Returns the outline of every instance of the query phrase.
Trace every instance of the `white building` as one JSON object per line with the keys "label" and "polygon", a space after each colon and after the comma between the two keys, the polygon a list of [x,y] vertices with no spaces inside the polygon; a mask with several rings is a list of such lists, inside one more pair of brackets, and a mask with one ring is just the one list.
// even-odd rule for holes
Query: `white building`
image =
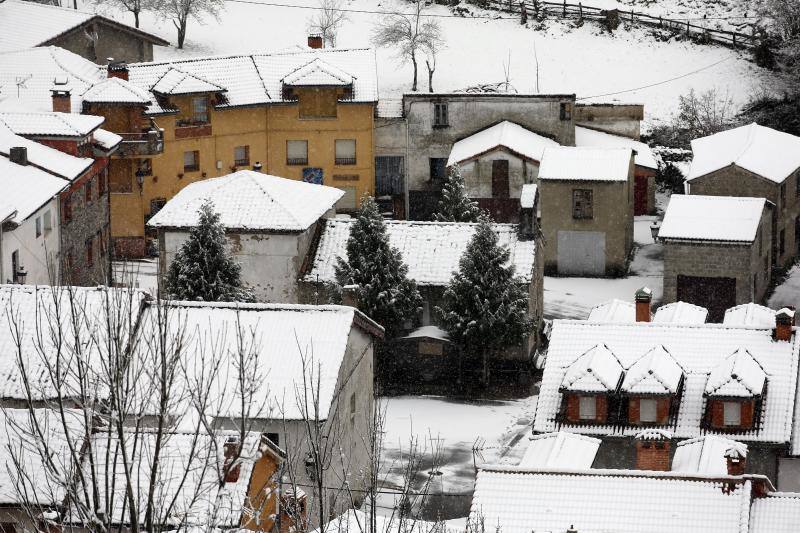
{"label": "white building", "polygon": [[174,197],[148,222],[148,226],[158,230],[161,257],[160,268],[163,276],[198,221],[198,210],[204,202],[210,201],[219,215],[229,241],[230,251],[242,267],[242,281],[254,291],[258,301],[298,303],[297,282],[304,261],[314,239],[325,219],[335,215],[335,203],[345,194],[339,189],[243,170],[229,175],[189,184]]}

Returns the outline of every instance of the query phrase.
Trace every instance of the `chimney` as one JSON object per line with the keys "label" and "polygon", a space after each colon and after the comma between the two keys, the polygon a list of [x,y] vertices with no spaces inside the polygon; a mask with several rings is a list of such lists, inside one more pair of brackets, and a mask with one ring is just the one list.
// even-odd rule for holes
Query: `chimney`
{"label": "chimney", "polygon": [[313,34],[308,36],[307,42],[309,48],[315,49],[319,49],[323,48],[323,40],[322,36],[317,34]]}
{"label": "chimney", "polygon": [[635,314],[636,322],[650,322],[651,316],[651,312],[652,290],[647,287],[643,287],[635,292]]}
{"label": "chimney", "polygon": [[240,450],[239,442],[236,437],[229,437],[224,444],[224,468],[223,473],[225,477],[225,483],[238,483],[241,467],[240,461],[231,467],[236,457]]}
{"label": "chimney", "polygon": [[69,113],[71,112],[71,89],[65,84],[63,85],[56,85],[51,89],[52,103],[52,109],[54,112]]}
{"label": "chimney", "polygon": [[10,161],[16,164],[24,166],[28,165],[27,148],[25,147],[11,147],[9,151],[9,155]]}
{"label": "chimney", "polygon": [[359,299],[358,298],[358,285],[345,285],[342,289],[342,305],[351,307],[358,308]]}
{"label": "chimney", "polygon": [[670,441],[672,437],[671,433],[661,430],[650,429],[640,432],[635,436],[636,454],[636,463],[635,468],[639,470],[664,471],[670,471]]}
{"label": "chimney", "polygon": [[733,446],[726,451],[725,454],[727,465],[727,473],[731,476],[740,476],[745,475],[747,450],[745,446]]}
{"label": "chimney", "polygon": [[774,339],[778,341],[790,341],[792,336],[792,332],[794,324],[795,310],[789,307],[784,307],[777,312],[775,318],[776,324],[773,336]]}
{"label": "chimney", "polygon": [[113,58],[109,58],[109,62],[107,68],[107,78],[118,78],[128,82],[129,76],[129,70],[126,61],[114,61]]}

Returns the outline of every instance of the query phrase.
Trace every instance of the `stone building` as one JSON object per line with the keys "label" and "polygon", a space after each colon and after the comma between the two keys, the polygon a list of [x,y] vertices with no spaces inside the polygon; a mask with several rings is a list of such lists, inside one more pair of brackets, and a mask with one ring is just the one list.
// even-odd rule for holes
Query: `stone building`
{"label": "stone building", "polygon": [[70,51],[98,64],[106,64],[109,58],[130,62],[153,61],[153,46],[168,46],[169,42],[152,34],[109,18],[68,8],[21,0],[7,0],[0,3],[0,51],[4,52],[42,46],[56,46]]}
{"label": "stone building", "polygon": [[797,255],[800,223],[800,137],[777,131],[753,123],[692,141],[693,159],[687,182],[688,194],[764,198],[774,205],[772,227],[772,263],[781,267],[789,266]]}
{"label": "stone building", "polygon": [[318,238],[326,219],[335,215],[335,205],[344,193],[337,188],[306,183],[245,170],[228,175],[193,183],[184,188],[150,219],[148,226],[158,231],[161,276],[165,275],[179,250],[188,238],[190,230],[197,225],[199,208],[205,201],[210,201],[224,226],[231,254],[241,266],[241,279],[253,291],[257,301],[296,303],[301,302],[296,285],[312,243]]}
{"label": "stone building", "polygon": [[727,309],[740,304],[763,301],[771,281],[772,204],[761,198],[684,195],[673,195],[659,232],[658,240],[664,244],[663,302],[683,301],[708,308],[710,321],[721,322]]}
{"label": "stone building", "polygon": [[628,148],[603,149],[599,148],[558,147],[546,149],[539,172],[539,187],[542,234],[547,244],[544,248],[544,270],[562,275],[605,276],[622,275],[627,269],[627,264],[633,241],[633,191],[634,163],[632,150]]}

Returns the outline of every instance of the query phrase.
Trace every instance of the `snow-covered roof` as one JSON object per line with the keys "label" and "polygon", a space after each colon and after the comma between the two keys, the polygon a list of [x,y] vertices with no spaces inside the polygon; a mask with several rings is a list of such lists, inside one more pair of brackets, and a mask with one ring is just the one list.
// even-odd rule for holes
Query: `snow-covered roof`
{"label": "snow-covered roof", "polygon": [[748,448],[745,444],[717,435],[707,435],[682,441],[677,444],[672,462],[671,471],[721,476],[728,475],[727,457],[732,451],[742,457],[747,457]]}
{"label": "snow-covered roof", "polygon": [[379,118],[402,118],[404,114],[403,105],[403,100],[400,98],[381,98],[376,105],[376,116]]}
{"label": "snow-covered roof", "polygon": [[296,86],[343,86],[352,84],[354,80],[353,76],[339,68],[328,63],[319,57],[316,58],[292,71],[281,80],[285,85]]}
{"label": "snow-covered roof", "polygon": [[764,198],[688,195],[672,195],[658,234],[659,239],[740,242],[753,242],[757,235],[766,203]]}
{"label": "snow-covered roof", "polygon": [[630,394],[666,394],[673,395],[677,393],[684,375],[683,369],[663,346],[656,346],[650,350],[632,365],[627,371],[620,390]]}
{"label": "snow-covered roof", "polygon": [[773,328],[775,325],[775,319],[776,311],[767,307],[752,302],[739,305],[726,310],[723,321],[724,325],[735,326],[752,326],[766,328]]}
{"label": "snow-covered roof", "polygon": [[626,322],[636,322],[635,303],[617,299],[612,300],[599,304],[592,308],[587,319],[591,322],[607,323]]}
{"label": "snow-covered roof", "polygon": [[39,46],[47,43],[66,32],[94,20],[101,20],[116,27],[124,28],[127,32],[135,34],[141,38],[159,45],[165,45],[169,43],[160,38],[137,29],[95,14],[83,12],[69,8],[64,8],[35,2],[15,0],[7,0],[0,3],[0,51],[17,50]]}
{"label": "snow-covered roof", "polygon": [[14,133],[21,136],[66,137],[77,137],[81,138],[87,136],[105,122],[105,118],[101,116],[54,112],[14,111],[0,110],[0,123],[4,124]]}
{"label": "snow-covered roof", "polygon": [[93,134],[93,142],[105,151],[110,151],[117,147],[122,142],[123,138],[119,135],[101,128],[98,128]]}
{"label": "snow-covered roof", "polygon": [[526,451],[519,464],[521,468],[571,468],[578,469],[591,467],[601,443],[600,439],[589,437],[574,433],[559,432],[529,436],[530,442]]}
{"label": "snow-covered roof", "polygon": [[[713,324],[630,323],[602,324],[572,320],[554,320],[552,328],[533,428],[537,432],[550,432],[558,429],[592,435],[635,435],[640,428],[626,425],[589,425],[558,422],[557,417],[562,401],[562,394],[559,390],[566,374],[577,357],[599,344],[605,344],[627,370],[654,346],[662,346],[684,370],[684,385],[675,423],[669,427],[676,438],[691,438],[715,431],[701,427],[706,403],[704,395],[711,372],[722,363],[730,365],[726,359],[740,349],[747,350],[770,378],[763,405],[759,428],[726,434],[730,438],[747,442],[787,443],[793,440],[792,423],[795,404],[800,343],[795,334],[789,342],[775,342],[771,330]],[[748,382],[752,391],[758,389],[758,384]]]}
{"label": "snow-covered roof", "polygon": [[592,181],[628,181],[632,152],[631,148],[599,148],[577,147],[556,147],[546,149],[543,155],[538,176],[540,180],[569,180]]}
{"label": "snow-covered roof", "polygon": [[[40,504],[45,506],[62,504],[65,495],[64,484],[53,471],[45,467],[44,458],[48,457],[58,466],[69,465],[71,461],[70,444],[80,449],[84,434],[84,413],[80,410],[65,409],[63,420],[59,411],[52,409],[17,409],[5,408],[0,410],[0,499],[0,506],[9,505],[13,506],[28,503]],[[12,460],[19,460],[26,479],[23,483],[19,482],[20,477]]]}
{"label": "snow-covered roof", "polygon": [[475,133],[454,143],[451,149],[447,164],[448,166],[476,158],[489,151],[499,148],[504,148],[525,158],[539,162],[542,160],[543,153],[546,148],[559,146],[557,142],[527,129],[515,123],[508,121],[504,121]]}
{"label": "snow-covered roof", "polygon": [[188,228],[197,225],[199,217],[198,211],[202,204],[208,200],[212,202],[223,226],[231,230],[278,231],[299,232],[304,231],[329,211],[344,194],[341,189],[283,178],[248,170],[242,170],[228,175],[192,183],[177,193],[147,224],[152,227],[175,228]]}
{"label": "snow-covered roof", "polygon": [[[375,520],[374,533],[459,533],[460,529],[449,528],[445,522],[432,522],[409,517],[402,517],[394,513],[390,517],[377,512],[374,516]],[[363,511],[349,508],[345,513],[334,518],[323,528],[316,529],[311,533],[373,533],[372,518]]]}
{"label": "snow-covered roof", "polygon": [[3,195],[3,202],[13,207],[16,213],[12,221],[16,223],[21,223],[68,186],[69,182],[61,178],[57,177],[31,165],[22,166],[10,161],[7,156],[0,154],[0,189]]}
{"label": "snow-covered roof", "polygon": [[563,378],[560,390],[565,391],[594,392],[616,392],[623,374],[624,370],[616,356],[604,345],[598,344],[585,352],[569,365]]}
{"label": "snow-covered roof", "polygon": [[[60,287],[13,285],[0,285],[0,398],[21,400],[26,398],[17,363],[17,346],[15,324],[20,328],[21,353],[31,381],[31,392],[35,399],[55,398],[57,392],[52,380],[48,378],[46,362],[55,363],[58,355],[58,334],[62,335],[62,364],[77,359],[75,353],[81,353],[81,360],[90,364],[101,356],[101,345],[108,332],[103,326],[105,320],[118,320],[120,336],[126,335],[126,327],[134,320],[124,320],[128,313],[134,318],[138,315],[140,303],[145,297],[145,292],[103,287]],[[60,389],[61,394],[67,397],[77,397],[77,384],[72,381],[73,374],[64,369],[66,377]],[[91,338],[92,342],[76,351],[76,342],[87,343]],[[102,366],[98,363],[93,367],[100,371]]]}
{"label": "snow-covered roof", "polygon": [[[162,433],[155,494],[156,510],[155,523],[164,526],[206,526],[211,523],[218,527],[239,526],[254,465],[260,456],[260,434],[248,431],[241,447],[239,461],[240,469],[237,481],[219,483],[224,467],[224,446],[228,437],[239,438],[237,431],[220,431],[212,436],[201,431],[199,435],[189,432]],[[105,431],[94,434],[91,447],[93,463],[86,457],[83,464],[85,476],[97,475],[97,486],[110,488],[106,491],[100,491],[102,509],[107,505],[103,498],[113,497],[110,520],[113,524],[128,523],[130,518],[126,500],[126,484],[119,481],[125,478],[125,463],[122,458],[122,449],[127,450],[128,465],[136,474],[132,481],[134,497],[139,501],[147,501],[151,470],[156,450],[157,432],[145,429],[138,432],[131,430],[124,433],[121,440],[117,434],[111,436]],[[79,522],[80,516],[76,508],[72,508],[65,522]],[[144,520],[146,506],[142,504],[140,519]],[[169,516],[159,515],[171,506],[172,510]]]}
{"label": "snow-covered roof", "polygon": [[0,155],[9,156],[11,147],[25,147],[27,151],[27,158],[30,163],[58,177],[71,181],[81,176],[94,162],[92,158],[77,157],[15,134],[8,129],[4,124],[0,123]]}
{"label": "snow-covered roof", "polygon": [[795,136],[753,123],[691,141],[693,158],[687,181],[693,180],[731,165],[735,165],[748,171],[777,183],[781,183],[790,175],[800,167],[800,137]]}
{"label": "snow-covered roof", "polygon": [[764,497],[754,499],[751,508],[749,533],[795,533],[800,523],[800,493],[770,492]]}
{"label": "snow-covered roof", "polygon": [[[442,286],[449,283],[453,272],[458,270],[460,260],[478,225],[473,223],[385,221],[390,243],[399,250],[404,262],[409,268],[408,277],[420,285]],[[309,282],[336,280],[335,269],[339,257],[347,258],[346,245],[354,219],[334,218],[327,221],[315,255],[311,270],[304,279]],[[519,240],[517,226],[512,224],[491,224],[498,237],[499,245],[508,247],[510,254],[510,262],[515,268],[516,279],[522,283],[531,283],[536,249],[535,240]]]}
{"label": "snow-covered roof", "polygon": [[[333,402],[340,369],[344,360],[352,328],[380,332],[380,327],[352,307],[279,304],[255,304],[170,302],[167,327],[172,335],[183,333],[187,368],[198,373],[197,379],[209,371],[209,357],[222,356],[216,384],[213,388],[209,411],[210,416],[241,417],[241,406],[235,395],[237,376],[234,358],[226,355],[240,352],[238,331],[245,331],[243,342],[248,353],[255,355],[253,374],[258,377],[258,390],[254,391],[249,417],[265,419],[302,419],[302,408],[297,403],[297,390],[302,390],[312,367],[314,374],[314,394],[318,396],[321,419],[326,418]],[[156,309],[151,306],[146,309],[143,324],[155,320]]]}
{"label": "snow-covered roof", "polygon": [[706,308],[685,302],[679,301],[664,305],[658,308],[653,318],[653,322],[660,323],[687,324],[702,324],[706,322],[708,311]]}
{"label": "snow-covered roof", "polygon": [[645,143],[622,136],[599,131],[580,126],[575,126],[575,145],[579,147],[614,148],[630,148],[635,151],[634,160],[636,165],[655,170],[659,167],[656,159],[650,147]]}
{"label": "snow-covered roof", "polygon": [[726,397],[743,397],[747,398],[759,396],[763,393],[767,378],[767,375],[762,366],[758,363],[747,349],[740,348],[721,361],[711,370],[705,389],[705,394],[709,396]]}
{"label": "snow-covered roof", "polygon": [[118,104],[141,105],[149,105],[152,101],[152,97],[150,93],[143,89],[129,82],[116,77],[112,77],[99,82],[94,85],[83,94],[82,98],[83,102],[93,104]]}
{"label": "snow-covered roof", "polygon": [[524,209],[532,209],[536,202],[536,198],[538,194],[538,186],[535,184],[529,183],[527,184],[523,184],[520,197],[520,207]]}
{"label": "snow-covered roof", "polygon": [[224,87],[208,81],[197,75],[191,74],[175,68],[169,68],[151,88],[152,92],[159,95],[185,95],[203,93],[213,93],[227,91]]}
{"label": "snow-covered roof", "polygon": [[403,338],[407,339],[418,338],[427,338],[445,341],[449,341],[449,336],[447,332],[434,325],[429,325],[425,326],[422,326],[414,330]]}
{"label": "snow-covered roof", "polygon": [[[564,532],[571,528],[580,532],[646,533],[684,533],[688,531],[713,531],[717,533],[746,533],[752,483],[750,478],[733,477],[726,480],[668,472],[612,470],[560,470],[548,469],[532,470],[509,467],[486,467],[478,471],[470,513],[470,521],[480,521],[504,533]],[[731,484],[735,490],[723,490]]]}

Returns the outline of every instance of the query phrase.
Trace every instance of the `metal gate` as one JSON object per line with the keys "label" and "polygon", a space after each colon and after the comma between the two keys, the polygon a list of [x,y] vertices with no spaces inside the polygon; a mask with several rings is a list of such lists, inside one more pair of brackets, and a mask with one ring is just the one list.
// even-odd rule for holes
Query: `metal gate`
{"label": "metal gate", "polygon": [[601,276],[605,274],[606,264],[606,237],[605,232],[584,231],[559,231],[557,237],[557,251],[558,273],[562,275],[574,275]]}

